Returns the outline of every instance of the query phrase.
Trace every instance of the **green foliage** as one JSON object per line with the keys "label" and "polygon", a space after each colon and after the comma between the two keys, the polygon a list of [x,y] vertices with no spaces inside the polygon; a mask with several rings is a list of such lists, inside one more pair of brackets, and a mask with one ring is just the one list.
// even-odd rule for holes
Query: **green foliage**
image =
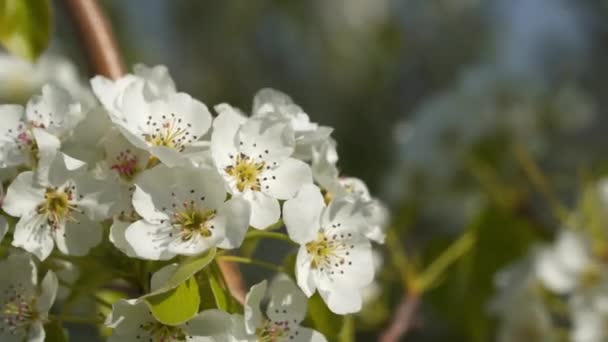
{"label": "green foliage", "polygon": [[231,305],[231,298],[227,288],[224,282],[221,272],[215,263],[211,268],[210,266],[211,271],[207,272],[210,290],[215,300],[216,307],[220,309],[228,312]]}
{"label": "green foliage", "polygon": [[212,262],[216,253],[216,249],[214,248],[205,253],[200,255],[188,257],[182,260],[174,272],[168,280],[166,284],[148,295],[149,296],[166,292],[179,286],[198,272],[205,268],[208,264]]}
{"label": "green foliage", "polygon": [[67,332],[59,321],[50,321],[44,325],[45,332],[46,334],[45,341],[60,342],[65,342],[69,341]]}
{"label": "green foliage", "polygon": [[182,260],[167,281],[167,283],[151,293],[143,297],[148,305],[154,317],[160,322],[171,325],[176,325],[184,322],[193,317],[198,313],[201,300],[198,284],[195,275],[209,264],[214,258],[217,250],[214,248],[203,254],[186,258]]}
{"label": "green foliage", "polygon": [[177,287],[169,291],[149,296],[146,296],[145,300],[153,316],[160,322],[170,325],[177,325],[185,322],[193,317],[199,312],[200,298],[198,285],[195,278],[191,277],[177,286]]}
{"label": "green foliage", "polygon": [[325,335],[329,341],[336,340],[340,334],[344,319],[345,318],[330,311],[317,291],[309,300],[308,305],[307,317],[304,325],[311,327]]}
{"label": "green foliage", "polygon": [[12,53],[32,61],[36,59],[47,47],[51,38],[52,17],[51,6],[49,0],[0,0],[0,43],[3,45]]}
{"label": "green foliage", "polygon": [[502,210],[495,207],[489,207],[484,210],[472,221],[467,230],[476,236],[477,242],[469,252],[455,264],[451,271],[446,274],[444,280],[439,287],[429,292],[426,298],[430,301],[436,310],[445,316],[452,326],[452,330],[458,336],[449,336],[461,340],[482,342],[492,340],[491,332],[493,323],[489,318],[487,306],[491,297],[495,290],[493,281],[496,272],[527,252],[531,243],[538,238],[535,233],[536,226],[525,217],[518,216],[513,212]]}

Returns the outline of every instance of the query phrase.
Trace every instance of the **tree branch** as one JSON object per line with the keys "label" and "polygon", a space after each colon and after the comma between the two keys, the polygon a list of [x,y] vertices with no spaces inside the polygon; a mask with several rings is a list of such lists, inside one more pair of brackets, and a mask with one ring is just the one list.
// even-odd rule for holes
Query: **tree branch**
{"label": "tree branch", "polygon": [[[118,79],[126,73],[121,53],[119,49],[109,21],[96,0],[64,0],[66,8],[75,25],[87,54],[91,69],[94,75],[102,75],[114,79]],[[234,298],[243,303],[245,298],[246,288],[241,274],[238,265],[232,263],[219,261],[219,265],[227,284]]]}
{"label": "tree branch", "polygon": [[125,74],[125,69],[122,57],[112,30],[109,21],[96,0],[64,0],[66,8],[75,25],[85,49],[92,70],[95,75],[102,75],[115,80]]}
{"label": "tree branch", "polygon": [[396,310],[391,323],[381,334],[379,338],[379,342],[398,342],[411,329],[415,322],[416,312],[418,308],[420,300],[420,296],[416,294],[412,293],[404,295],[399,305]]}

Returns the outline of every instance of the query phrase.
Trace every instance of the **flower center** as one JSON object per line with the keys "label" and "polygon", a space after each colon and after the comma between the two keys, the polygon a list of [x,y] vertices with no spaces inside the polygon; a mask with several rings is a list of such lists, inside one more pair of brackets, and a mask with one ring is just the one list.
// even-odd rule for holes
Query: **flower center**
{"label": "flower center", "polygon": [[140,170],[137,163],[138,161],[137,157],[128,149],[120,152],[116,158],[115,164],[111,165],[111,169],[116,171],[120,177],[130,182]]}
{"label": "flower center", "polygon": [[73,211],[77,210],[78,205],[71,203],[73,196],[73,190],[76,188],[67,186],[61,190],[54,188],[47,188],[44,197],[44,202],[37,206],[37,212],[46,216],[49,224],[56,228],[56,226],[63,222],[68,221],[73,219],[71,215]]}
{"label": "flower center", "polygon": [[9,331],[15,331],[21,328],[27,327],[32,322],[39,318],[39,315],[35,308],[34,298],[27,299],[18,293],[13,293],[8,296],[8,299],[1,308],[0,314],[0,318]]}
{"label": "flower center", "polygon": [[348,261],[347,259],[350,255],[350,250],[354,249],[354,245],[349,245],[342,240],[346,237],[352,237],[351,233],[332,234],[332,236],[328,236],[322,229],[317,235],[317,239],[306,244],[305,247],[307,252],[311,258],[310,264],[312,269],[318,269],[323,272],[327,270],[330,274],[334,274],[335,272],[344,273],[343,267],[352,265],[352,261]]}
{"label": "flower center", "polygon": [[[187,336],[182,329],[178,327],[165,325],[159,322],[148,322],[139,326],[151,336],[150,341],[157,342],[165,342],[182,341],[186,341]],[[141,336],[137,336],[138,340]]]}
{"label": "flower center", "polygon": [[35,168],[37,165],[39,150],[37,143],[30,129],[21,125],[17,128],[19,128],[19,133],[15,137],[19,149],[23,152],[27,154],[30,160],[33,167]]}
{"label": "flower center", "polygon": [[[190,134],[187,127],[182,124],[182,119],[176,117],[173,112],[168,120],[164,114],[162,117],[162,122],[153,121],[152,117],[150,115],[146,124],[152,129],[152,133],[147,133],[143,135],[146,141],[153,146],[162,146],[171,148],[179,151],[183,151],[185,143],[192,141],[192,139],[187,139]],[[192,138],[197,139],[194,135]]]}
{"label": "flower center", "polygon": [[257,337],[257,342],[274,342],[278,341],[282,338],[286,337],[289,333],[290,328],[287,321],[280,322],[273,322],[265,319],[261,327],[257,329],[255,333]]}
{"label": "flower center", "polygon": [[216,216],[216,210],[208,209],[199,209],[193,202],[187,203],[186,201],[183,205],[183,209],[174,213],[172,222],[173,226],[181,230],[182,234],[181,237],[183,241],[188,241],[197,236],[200,236],[204,238],[208,238],[212,235],[213,225],[208,222]]}
{"label": "flower center", "polygon": [[310,242],[305,245],[308,253],[312,257],[311,264],[311,268],[316,269],[321,267],[324,265],[329,263],[332,257],[338,257],[334,252],[342,245],[335,240],[331,240],[323,233],[319,232],[315,241]]}
{"label": "flower center", "polygon": [[261,188],[258,176],[263,172],[265,166],[265,162],[255,162],[255,160],[244,154],[240,153],[235,160],[233,165],[228,166],[224,170],[227,174],[233,177],[236,181],[236,186],[239,191],[242,192],[248,189],[255,191],[260,191]]}

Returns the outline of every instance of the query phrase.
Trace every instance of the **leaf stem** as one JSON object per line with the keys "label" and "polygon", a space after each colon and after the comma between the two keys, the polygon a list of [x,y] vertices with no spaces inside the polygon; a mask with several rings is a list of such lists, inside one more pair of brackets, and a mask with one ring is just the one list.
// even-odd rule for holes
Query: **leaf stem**
{"label": "leaf stem", "polygon": [[257,266],[278,272],[282,272],[283,268],[267,262],[262,261],[244,257],[228,255],[223,255],[216,258],[221,261],[233,262],[238,263],[248,264]]}

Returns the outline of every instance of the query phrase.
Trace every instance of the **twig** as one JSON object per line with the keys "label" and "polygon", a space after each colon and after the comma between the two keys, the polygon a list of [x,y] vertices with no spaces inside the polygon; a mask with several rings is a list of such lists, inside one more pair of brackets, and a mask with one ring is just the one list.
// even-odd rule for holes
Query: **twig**
{"label": "twig", "polygon": [[101,75],[114,79],[118,78],[125,74],[125,68],[122,61],[123,60],[114,35],[108,20],[96,0],[64,0],[67,10],[71,17],[77,29],[88,56],[89,62],[94,74]]}
{"label": "twig", "polygon": [[[118,47],[112,30],[109,21],[96,0],[64,0],[65,6],[77,29],[80,35],[82,43],[87,53],[90,65],[94,74],[101,75],[114,79],[120,78],[125,72],[122,55]],[[245,298],[246,290],[238,265],[227,262],[220,262],[219,265],[228,286],[232,294],[239,302],[243,303]]]}
{"label": "twig", "polygon": [[245,304],[245,297],[247,292],[243,278],[239,268],[238,264],[234,263],[224,260],[217,260],[218,265],[222,272],[227,285],[233,297],[241,304]]}
{"label": "twig", "polygon": [[415,322],[416,311],[417,311],[420,301],[420,297],[415,293],[410,293],[404,295],[400,303],[395,312],[392,322],[381,334],[379,338],[379,342],[397,342],[410,331]]}
{"label": "twig", "polygon": [[558,221],[562,222],[566,222],[568,218],[568,210],[560,201],[551,186],[549,181],[535,161],[523,145],[516,145],[514,149],[514,153],[517,160],[531,183],[540,194],[545,198]]}

